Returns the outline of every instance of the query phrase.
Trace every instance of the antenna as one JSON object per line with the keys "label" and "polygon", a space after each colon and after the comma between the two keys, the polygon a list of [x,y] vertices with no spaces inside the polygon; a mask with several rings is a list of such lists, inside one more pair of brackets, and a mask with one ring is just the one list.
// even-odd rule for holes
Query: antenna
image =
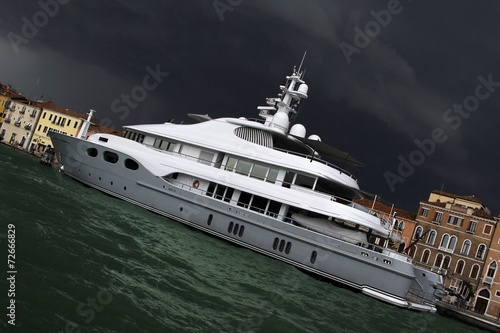
{"label": "antenna", "polygon": [[307,49],[304,53],[302,60],[299,67],[298,72],[300,73],[301,68],[302,66],[307,53]]}

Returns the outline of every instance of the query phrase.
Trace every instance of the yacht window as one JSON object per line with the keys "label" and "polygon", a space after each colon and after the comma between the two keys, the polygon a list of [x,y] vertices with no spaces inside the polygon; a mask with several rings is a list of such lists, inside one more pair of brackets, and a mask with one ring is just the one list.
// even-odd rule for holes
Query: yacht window
{"label": "yacht window", "polygon": [[254,196],[253,200],[252,201],[251,209],[260,213],[264,213],[269,200],[263,197],[258,196]]}
{"label": "yacht window", "polygon": [[230,187],[229,188],[228,187],[224,196],[224,199],[222,199],[226,202],[230,202],[231,199],[234,192],[234,189]]}
{"label": "yacht window", "polygon": [[239,197],[237,205],[246,208],[248,208],[248,206],[250,202],[252,195],[249,193],[245,192],[241,192],[240,196]]}
{"label": "yacht window", "polygon": [[262,180],[264,180],[266,176],[269,169],[269,168],[262,165],[256,164],[254,164],[250,175],[252,178],[256,178]]}
{"label": "yacht window", "polygon": [[212,196],[215,190],[216,184],[216,183],[211,182],[210,181],[209,186],[206,193],[207,196]]}
{"label": "yacht window", "polygon": [[159,148],[163,150],[168,150],[168,148],[170,144],[170,142],[166,141],[161,141],[160,146]]}
{"label": "yacht window", "polygon": [[215,154],[204,151],[201,151],[200,154],[198,162],[202,164],[209,165],[211,165],[214,155]]}
{"label": "yacht window", "polygon": [[280,170],[276,169],[271,168],[269,171],[266,181],[269,182],[274,183],[276,182],[279,171]]}
{"label": "yacht window", "polygon": [[243,160],[239,160],[236,166],[236,172],[243,175],[248,175],[250,172],[252,165],[252,163]]}
{"label": "yacht window", "polygon": [[103,156],[104,160],[111,163],[115,163],[117,162],[119,158],[117,154],[112,152],[106,151],[103,154]]}
{"label": "yacht window", "polygon": [[226,162],[226,167],[225,169],[229,171],[233,171],[236,165],[237,161],[237,159],[232,157],[229,157],[227,163]]}
{"label": "yacht window", "polygon": [[295,175],[295,173],[287,171],[284,178],[283,185],[285,187],[290,188],[290,187],[293,182]]}
{"label": "yacht window", "polygon": [[266,214],[270,216],[277,217],[278,217],[280,209],[281,209],[281,203],[276,201],[271,200],[268,207]]}
{"label": "yacht window", "polygon": [[98,153],[97,149],[95,148],[88,148],[87,150],[87,154],[92,157],[96,157]]}
{"label": "yacht window", "polygon": [[125,161],[124,163],[126,168],[133,170],[138,170],[139,166],[137,162],[131,159],[125,159]]}
{"label": "yacht window", "polygon": [[215,198],[220,200],[221,199],[223,198],[224,194],[225,191],[227,187],[219,184],[215,193]]}
{"label": "yacht window", "polygon": [[298,173],[295,180],[295,184],[301,186],[308,188],[313,189],[315,181],[315,178],[299,174]]}

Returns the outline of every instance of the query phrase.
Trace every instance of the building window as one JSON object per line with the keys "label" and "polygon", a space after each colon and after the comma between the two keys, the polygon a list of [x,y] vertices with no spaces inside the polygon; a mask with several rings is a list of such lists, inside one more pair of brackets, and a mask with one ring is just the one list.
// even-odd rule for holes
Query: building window
{"label": "building window", "polygon": [[436,236],[436,232],[435,230],[431,230],[428,236],[427,241],[428,244],[433,245],[435,241]]}
{"label": "building window", "polygon": [[448,224],[456,225],[457,226],[461,226],[463,221],[463,218],[461,218],[454,216],[450,215],[448,220]]}
{"label": "building window", "polygon": [[429,216],[428,215],[429,210],[426,208],[422,208],[421,211],[420,216],[425,217]]}
{"label": "building window", "polygon": [[42,116],[42,119],[45,119],[46,113],[45,111]]}
{"label": "building window", "polygon": [[484,226],[483,233],[489,235],[490,235],[492,230],[492,226],[488,224]]}
{"label": "building window", "polygon": [[442,267],[441,266],[443,262],[443,256],[442,254],[438,254],[436,257],[435,261],[434,266],[438,267]]}
{"label": "building window", "polygon": [[469,253],[469,249],[470,251],[471,244],[470,240],[465,240],[463,243],[462,248],[460,252],[460,253],[464,255],[468,255]]}
{"label": "building window", "polygon": [[476,229],[477,225],[477,222],[475,221],[470,221],[470,224],[467,230],[467,232],[474,233]]}
{"label": "building window", "polygon": [[68,119],[67,126],[70,126],[71,122],[71,119]]}
{"label": "building window", "polygon": [[470,278],[475,279],[477,279],[478,274],[479,270],[479,265],[475,264],[471,269]]}
{"label": "building window", "polygon": [[52,120],[52,116],[53,116],[51,113],[48,120],[51,121]]}
{"label": "building window", "polygon": [[488,277],[494,278],[496,271],[497,266],[496,261],[493,261],[489,266],[487,274]]}
{"label": "building window", "polygon": [[415,239],[420,239],[420,238],[422,235],[423,228],[420,226],[418,226],[415,231],[414,238]]}
{"label": "building window", "polygon": [[486,248],[487,247],[483,244],[481,244],[478,248],[476,255],[476,258],[482,259],[484,255]]}
{"label": "building window", "polygon": [[433,220],[433,222],[440,223],[442,216],[442,212],[436,212],[435,216]]}
{"label": "building window", "polygon": [[451,236],[451,238],[448,234],[444,234],[441,241],[439,248],[441,250],[443,250],[449,252],[453,252],[456,245],[457,239],[457,237],[455,236]]}
{"label": "building window", "polygon": [[426,251],[425,249],[422,255],[421,262],[427,264],[428,262],[428,261],[430,254],[430,250],[426,249]]}
{"label": "building window", "polygon": [[459,260],[457,263],[455,271],[456,274],[462,274],[465,266],[465,262],[463,260]]}

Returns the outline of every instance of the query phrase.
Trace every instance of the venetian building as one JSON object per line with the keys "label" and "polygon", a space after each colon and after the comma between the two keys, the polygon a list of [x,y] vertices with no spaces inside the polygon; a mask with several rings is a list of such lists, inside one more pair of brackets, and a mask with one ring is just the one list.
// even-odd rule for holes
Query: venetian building
{"label": "venetian building", "polygon": [[432,190],[427,201],[421,201],[416,219],[417,224],[412,239],[419,242],[410,249],[409,253],[417,265],[429,267],[433,271],[442,275],[447,288],[458,297],[466,300],[469,307],[480,313],[484,313],[485,309],[483,302],[475,302],[475,297],[483,285],[482,272],[490,263],[487,254],[495,234],[496,221],[482,202],[474,196],[468,196],[449,193],[438,190]]}

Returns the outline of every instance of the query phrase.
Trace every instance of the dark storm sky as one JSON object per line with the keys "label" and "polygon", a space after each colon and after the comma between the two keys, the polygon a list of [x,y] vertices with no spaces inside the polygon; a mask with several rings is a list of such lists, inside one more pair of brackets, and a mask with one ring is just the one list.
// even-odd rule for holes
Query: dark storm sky
{"label": "dark storm sky", "polygon": [[309,0],[103,1],[52,0],[24,1],[4,0],[0,23],[0,82],[11,85],[32,99],[52,99],[56,104],[84,113],[92,106],[98,111],[97,116],[116,129],[127,124],[187,120],[186,113],[208,113],[211,117],[234,116],[257,117],[257,105],[264,105],[265,97],[275,97],[280,83],[307,50],[305,79],[309,86],[309,97],[296,120],[306,126],[308,134],[318,134],[323,141],[350,153],[366,165],[360,180],[361,188],[414,213],[420,200],[426,200],[431,190],[438,189],[463,195],[475,195],[498,216],[500,207],[499,170],[500,52],[500,3],[496,1],[434,1],[412,0],[367,1]]}

